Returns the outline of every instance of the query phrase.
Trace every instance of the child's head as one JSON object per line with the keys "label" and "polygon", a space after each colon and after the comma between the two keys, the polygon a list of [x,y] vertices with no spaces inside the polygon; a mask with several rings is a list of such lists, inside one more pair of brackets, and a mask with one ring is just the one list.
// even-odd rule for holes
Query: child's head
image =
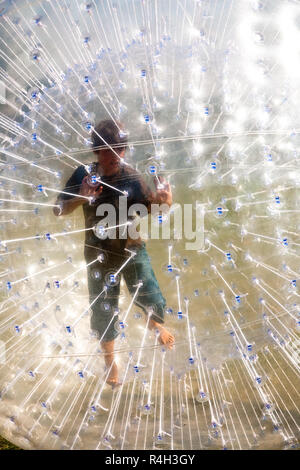
{"label": "child's head", "polygon": [[124,128],[122,123],[111,120],[101,120],[95,127],[92,133],[92,146],[95,151],[99,150],[99,148],[104,146],[107,148],[111,147],[117,151],[121,148],[122,150],[126,148],[127,144],[127,136],[124,132]]}
{"label": "child's head", "polygon": [[92,147],[98,158],[98,162],[103,171],[103,174],[107,175],[111,175],[117,172],[119,169],[121,159],[124,158],[127,145],[127,136],[124,132],[124,128],[122,123],[116,122],[116,123],[112,120],[101,120],[95,127],[92,133]]}

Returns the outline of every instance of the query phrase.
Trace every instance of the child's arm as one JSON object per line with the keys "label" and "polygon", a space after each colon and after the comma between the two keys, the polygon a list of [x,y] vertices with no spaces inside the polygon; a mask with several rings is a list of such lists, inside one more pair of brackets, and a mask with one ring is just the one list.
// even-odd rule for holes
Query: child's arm
{"label": "child's arm", "polygon": [[103,187],[101,186],[96,187],[88,185],[88,176],[86,176],[82,179],[81,184],[76,184],[76,171],[71,177],[67,183],[67,188],[73,186],[72,193],[74,193],[74,196],[66,195],[62,193],[58,197],[56,203],[57,207],[54,207],[53,212],[55,216],[67,215],[74,211],[78,207],[82,205],[87,202],[87,198],[93,199],[98,197],[102,193]]}

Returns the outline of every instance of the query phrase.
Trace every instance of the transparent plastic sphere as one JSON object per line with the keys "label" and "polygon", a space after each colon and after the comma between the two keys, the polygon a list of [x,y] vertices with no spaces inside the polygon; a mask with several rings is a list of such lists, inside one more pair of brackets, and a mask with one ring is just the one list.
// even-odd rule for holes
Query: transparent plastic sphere
{"label": "transparent plastic sphere", "polygon": [[[299,275],[298,142],[299,118],[297,94],[299,78],[296,58],[298,2],[251,0],[241,2],[195,1],[63,1],[0,1],[0,22],[3,29],[0,68],[1,134],[0,171],[0,434],[25,449],[88,450],[175,449],[281,447],[294,443],[297,429],[297,333],[299,329]],[[146,212],[142,218],[127,215],[131,204],[142,204]],[[113,228],[129,221],[139,237]],[[61,191],[74,196],[62,199]],[[89,197],[101,187],[101,195]]]}
{"label": "transparent plastic sphere", "polygon": [[206,392],[202,390],[200,390],[196,396],[195,398],[198,403],[205,403],[209,401],[210,399],[209,394]]}

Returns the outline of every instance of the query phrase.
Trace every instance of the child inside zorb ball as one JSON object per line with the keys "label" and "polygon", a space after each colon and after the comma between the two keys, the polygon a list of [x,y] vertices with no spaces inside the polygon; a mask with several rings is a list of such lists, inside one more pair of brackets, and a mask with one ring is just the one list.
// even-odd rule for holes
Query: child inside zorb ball
{"label": "child inside zorb ball", "polygon": [[[91,311],[91,328],[99,337],[105,356],[105,364],[109,371],[106,382],[113,387],[119,384],[118,369],[114,359],[114,342],[119,333],[115,327],[118,316],[118,304],[120,292],[120,277],[123,276],[134,303],[140,307],[148,317],[147,322],[148,328],[157,331],[159,342],[171,349],[175,339],[164,326],[164,311],[166,303],[152,268],[145,246],[139,235],[131,237],[128,228],[129,224],[134,220],[134,216],[128,216],[128,208],[134,204],[146,206],[147,213],[151,211],[151,204],[166,204],[170,207],[172,203],[172,196],[170,185],[164,181],[156,182],[156,190],[152,191],[140,174],[124,162],[127,145],[127,138],[122,124],[111,120],[103,120],[94,129],[92,135],[93,151],[98,160],[88,166],[82,165],[77,168],[66,183],[64,191],[59,195],[54,213],[58,216],[71,214],[79,205],[83,207],[86,229],[95,229],[86,231],[84,250],[84,256],[87,264],[88,284]],[[110,229],[103,224],[108,220],[103,216],[109,212],[115,216],[116,225],[108,224]]]}

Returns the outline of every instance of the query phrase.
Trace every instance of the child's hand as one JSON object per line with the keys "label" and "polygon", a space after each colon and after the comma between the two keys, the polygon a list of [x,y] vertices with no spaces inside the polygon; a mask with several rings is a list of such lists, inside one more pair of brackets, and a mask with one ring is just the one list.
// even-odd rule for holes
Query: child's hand
{"label": "child's hand", "polygon": [[170,185],[166,180],[161,177],[158,177],[158,182],[157,179],[154,180],[156,188],[156,201],[160,204],[165,204],[169,205],[169,208],[172,204],[172,193]]}
{"label": "child's hand", "polygon": [[103,186],[97,187],[99,186],[93,186],[88,183],[88,180],[89,176],[86,176],[82,181],[82,182],[79,193],[80,196],[89,197],[93,199],[95,199],[98,197],[99,197],[103,190]]}

